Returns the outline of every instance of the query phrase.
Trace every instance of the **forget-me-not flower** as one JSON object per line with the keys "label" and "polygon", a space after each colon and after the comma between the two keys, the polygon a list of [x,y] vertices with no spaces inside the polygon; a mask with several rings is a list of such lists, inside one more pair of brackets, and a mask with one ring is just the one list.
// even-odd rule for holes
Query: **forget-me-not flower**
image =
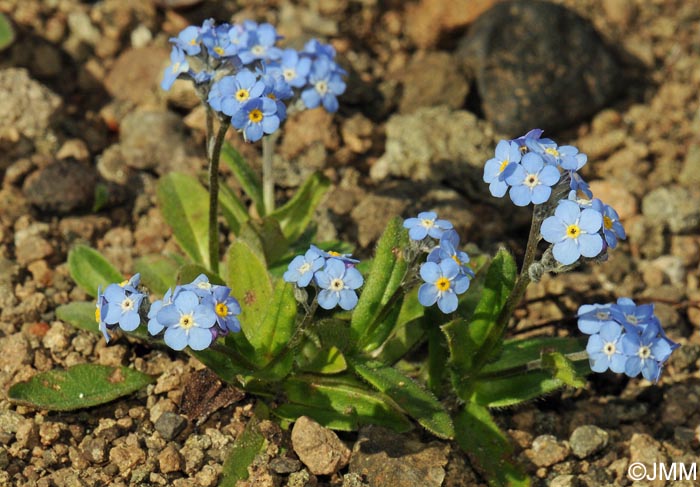
{"label": "forget-me-not flower", "polygon": [[242,130],[246,140],[250,142],[254,142],[261,139],[264,134],[273,134],[279,127],[280,123],[280,119],[277,113],[277,106],[274,100],[266,97],[252,99],[245,103],[233,116],[231,122],[236,129]]}
{"label": "forget-me-not flower", "polygon": [[625,373],[631,377],[636,377],[641,372],[644,378],[651,381],[658,381],[661,371],[661,366],[668,358],[673,350],[667,340],[660,336],[658,327],[651,325],[646,327],[642,334],[626,332],[621,340],[622,351],[628,356],[625,366]]}
{"label": "forget-me-not flower", "polygon": [[516,206],[525,206],[530,203],[539,204],[546,202],[549,198],[552,191],[551,187],[559,181],[560,175],[559,170],[554,166],[545,163],[540,155],[531,152],[524,155],[519,165],[515,165],[513,170],[506,178],[506,183],[511,186],[509,194],[511,199]]}
{"label": "forget-me-not flower", "polygon": [[605,322],[600,328],[598,333],[592,334],[589,338],[586,349],[589,359],[591,370],[598,373],[602,373],[609,369],[616,373],[625,373],[626,365],[628,358],[622,351],[620,341],[623,334],[623,330],[621,326],[614,322]]}
{"label": "forget-me-not flower", "polygon": [[439,264],[434,262],[426,262],[421,265],[420,270],[420,276],[426,282],[419,287],[418,298],[419,302],[424,306],[431,306],[437,302],[439,309],[444,313],[450,313],[456,310],[458,306],[458,296],[467,290],[470,282],[469,277],[460,273],[459,266],[451,258],[442,260]]}
{"label": "forget-me-not flower", "polygon": [[182,350],[188,346],[194,350],[203,350],[210,346],[213,336],[210,329],[216,322],[216,316],[211,295],[201,299],[193,291],[181,290],[173,300],[172,304],[163,306],[157,314],[157,320],[166,327],[164,338],[165,343],[174,350]]}
{"label": "forget-me-not flower", "polygon": [[314,276],[316,282],[321,289],[318,295],[318,304],[323,308],[328,310],[333,308],[338,305],[345,310],[351,310],[357,305],[358,297],[355,290],[362,286],[364,281],[362,276],[356,268],[352,267],[346,267],[345,263],[339,259],[331,258],[326,263],[325,268],[316,272]]}
{"label": "forget-me-not flower", "polygon": [[296,256],[290,263],[286,272],[284,273],[283,278],[286,282],[294,283],[300,287],[305,287],[309,285],[316,271],[320,270],[325,265],[325,258],[315,248],[311,248],[303,255]]}
{"label": "forget-me-not flower", "polygon": [[241,308],[239,303],[234,297],[230,295],[231,290],[229,287],[216,285],[213,290],[212,295],[214,311],[216,315],[216,321],[220,330],[224,334],[231,332],[239,332],[241,328],[240,320],[236,317],[241,313]]}
{"label": "forget-me-not flower", "polygon": [[326,111],[333,113],[338,110],[338,102],[336,97],[344,93],[347,86],[338,72],[334,71],[334,63],[325,57],[320,57],[314,61],[309,74],[308,81],[310,87],[302,91],[301,98],[306,108],[311,109],[322,105]]}
{"label": "forget-me-not flower", "polygon": [[626,233],[619,219],[619,216],[615,209],[604,203],[599,198],[594,198],[591,204],[592,208],[600,212],[603,216],[602,232],[606,243],[610,248],[616,248],[619,239],[626,240]]}
{"label": "forget-me-not flower", "polygon": [[429,236],[433,238],[438,239],[442,236],[443,232],[453,228],[452,223],[446,220],[438,219],[436,212],[422,212],[417,215],[419,216],[406,219],[403,223],[403,227],[409,230],[409,237],[413,240],[420,241]]}
{"label": "forget-me-not flower", "polygon": [[554,258],[563,265],[573,264],[582,256],[590,258],[597,256],[603,249],[603,239],[598,233],[602,225],[602,215],[597,211],[591,208],[587,208],[582,211],[577,203],[569,200],[561,200],[558,205],[553,216],[546,218],[543,222],[541,228],[541,235],[548,242],[554,244],[552,250]]}
{"label": "forget-me-not flower", "polygon": [[578,319],[578,327],[581,332],[588,335],[597,334],[600,330],[601,326],[607,323],[616,323],[612,316],[611,309],[612,305],[608,304],[585,304],[579,307],[577,315]]}
{"label": "forget-me-not flower", "polygon": [[179,47],[176,45],[172,47],[170,57],[170,64],[166,67],[161,84],[161,88],[166,91],[170,90],[173,84],[180,74],[189,72],[189,64],[185,55],[185,52]]}
{"label": "forget-me-not flower", "polygon": [[510,141],[502,140],[496,145],[495,157],[487,161],[484,168],[483,181],[489,184],[489,190],[494,197],[503,197],[507,191],[509,186],[505,179],[512,174],[521,158],[521,152],[518,145],[515,141]]}

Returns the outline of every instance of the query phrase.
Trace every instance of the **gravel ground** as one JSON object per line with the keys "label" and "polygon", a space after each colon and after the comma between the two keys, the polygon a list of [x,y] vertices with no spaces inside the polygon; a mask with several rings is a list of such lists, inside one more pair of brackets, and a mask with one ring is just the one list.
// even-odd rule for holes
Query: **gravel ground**
{"label": "gravel ground", "polygon": [[[278,146],[276,168],[281,201],[312,171],[322,169],[334,184],[317,218],[321,240],[335,238],[359,243],[358,255],[367,256],[390,216],[432,207],[455,222],[461,235],[489,252],[504,244],[521,254],[530,214],[489,197],[479,172],[497,140],[537,123],[560,143],[573,144],[590,157],[584,173],[596,195],[617,209],[629,236],[605,264],[542,280],[530,288],[513,334],[576,334],[572,317],[580,303],[609,302],[622,295],[654,303],[669,335],[683,345],[673,356],[659,384],[607,375],[591,377],[587,388],[496,413],[537,485],[568,486],[641,485],[697,486],[692,480],[632,482],[626,471],[633,462],[698,464],[700,443],[700,333],[700,2],[696,0],[564,0],[565,11],[527,1],[515,8],[517,22],[482,14],[495,0],[390,0],[268,1],[238,8],[234,2],[171,0],[0,0],[0,8],[18,29],[18,40],[0,56],[0,392],[0,486],[216,486],[227,450],[252,417],[256,399],[228,390],[224,407],[197,421],[181,416],[180,401],[203,367],[193,360],[121,338],[111,346],[56,319],[56,306],[88,297],[70,280],[65,262],[70,246],[85,242],[97,248],[124,273],[130,274],[138,256],[178,250],[155,204],[155,180],[170,171],[199,172],[203,167],[203,113],[185,82],[164,93],[157,87],[169,53],[167,39],[185,26],[205,18],[270,20],[294,47],[315,35],[333,43],[350,76],[336,117],[314,109],[288,119]],[[397,472],[392,487],[419,477],[427,487],[486,485],[456,446],[417,432],[397,438],[375,427],[337,437],[306,423],[295,433],[263,420],[268,449],[250,468],[249,486],[384,486],[384,471]],[[145,392],[88,411],[57,414],[9,404],[6,388],[39,372],[85,362],[129,366],[159,377]],[[307,455],[297,438],[323,438],[337,462],[330,467]],[[244,146],[233,132],[229,140],[254,164],[260,164],[259,146]],[[510,35],[536,38],[538,59],[508,40]],[[92,212],[95,186],[107,187],[109,198],[103,210]],[[487,42],[496,31],[506,43]],[[513,58],[530,67],[513,70]],[[562,48],[561,36],[570,40],[571,50]]]}

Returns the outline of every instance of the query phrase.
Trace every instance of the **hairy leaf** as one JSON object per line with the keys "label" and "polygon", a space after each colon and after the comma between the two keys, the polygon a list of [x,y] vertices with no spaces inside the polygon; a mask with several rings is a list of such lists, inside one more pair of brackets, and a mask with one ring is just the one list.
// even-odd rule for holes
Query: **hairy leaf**
{"label": "hairy leaf", "polygon": [[71,276],[80,287],[91,296],[96,297],[98,288],[104,289],[109,284],[122,282],[124,278],[121,273],[114,268],[99,252],[85,245],[77,245],[70,250],[68,257],[68,263]]}

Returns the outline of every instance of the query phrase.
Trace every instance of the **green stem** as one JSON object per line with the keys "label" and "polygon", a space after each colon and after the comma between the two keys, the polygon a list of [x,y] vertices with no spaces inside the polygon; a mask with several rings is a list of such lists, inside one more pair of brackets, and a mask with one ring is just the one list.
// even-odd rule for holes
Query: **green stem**
{"label": "green stem", "polygon": [[275,210],[274,185],[273,166],[274,150],[276,141],[278,136],[278,132],[271,135],[264,136],[262,140],[262,164],[263,204],[266,216],[270,214]]}
{"label": "green stem", "polygon": [[508,324],[516,308],[523,298],[525,294],[527,287],[530,282],[529,269],[534,261],[536,255],[541,225],[543,220],[539,206],[536,205],[533,211],[532,220],[527,243],[525,254],[520,272],[510,293],[496,321],[496,324],[490,331],[473,362],[475,370],[479,370],[489,358],[502,339]]}
{"label": "green stem", "polygon": [[210,127],[209,120],[210,116],[208,116],[207,129],[212,131],[208,133],[208,141],[207,145],[209,166],[208,167],[209,189],[209,213],[208,244],[210,267],[214,273],[218,273],[219,269],[219,240],[218,217],[218,198],[219,188],[218,173],[221,150],[230,121],[230,119],[220,120],[219,129],[215,136],[213,133],[213,127]]}
{"label": "green stem", "polygon": [[237,362],[244,367],[252,372],[256,370],[256,366],[251,362],[246,359],[239,351],[232,347],[227,346],[217,342],[213,342],[210,348],[215,351],[221,353],[231,358],[232,360]]}

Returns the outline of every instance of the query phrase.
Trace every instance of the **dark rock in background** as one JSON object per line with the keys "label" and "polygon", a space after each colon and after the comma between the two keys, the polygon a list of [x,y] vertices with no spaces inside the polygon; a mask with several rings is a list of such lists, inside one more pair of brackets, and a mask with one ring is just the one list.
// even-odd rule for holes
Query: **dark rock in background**
{"label": "dark rock in background", "polygon": [[77,210],[85,210],[90,208],[93,203],[95,189],[98,179],[97,171],[92,166],[69,160],[60,160],[47,165],[28,176],[23,186],[23,191],[30,203],[45,211],[62,214]]}
{"label": "dark rock in background", "polygon": [[498,131],[510,136],[518,136],[532,128],[539,127],[550,133],[569,126],[590,116],[606,106],[620,90],[622,79],[621,67],[590,22],[564,7],[543,1],[517,0],[499,3],[476,20],[459,48],[457,55],[465,69],[475,74],[484,114]]}

